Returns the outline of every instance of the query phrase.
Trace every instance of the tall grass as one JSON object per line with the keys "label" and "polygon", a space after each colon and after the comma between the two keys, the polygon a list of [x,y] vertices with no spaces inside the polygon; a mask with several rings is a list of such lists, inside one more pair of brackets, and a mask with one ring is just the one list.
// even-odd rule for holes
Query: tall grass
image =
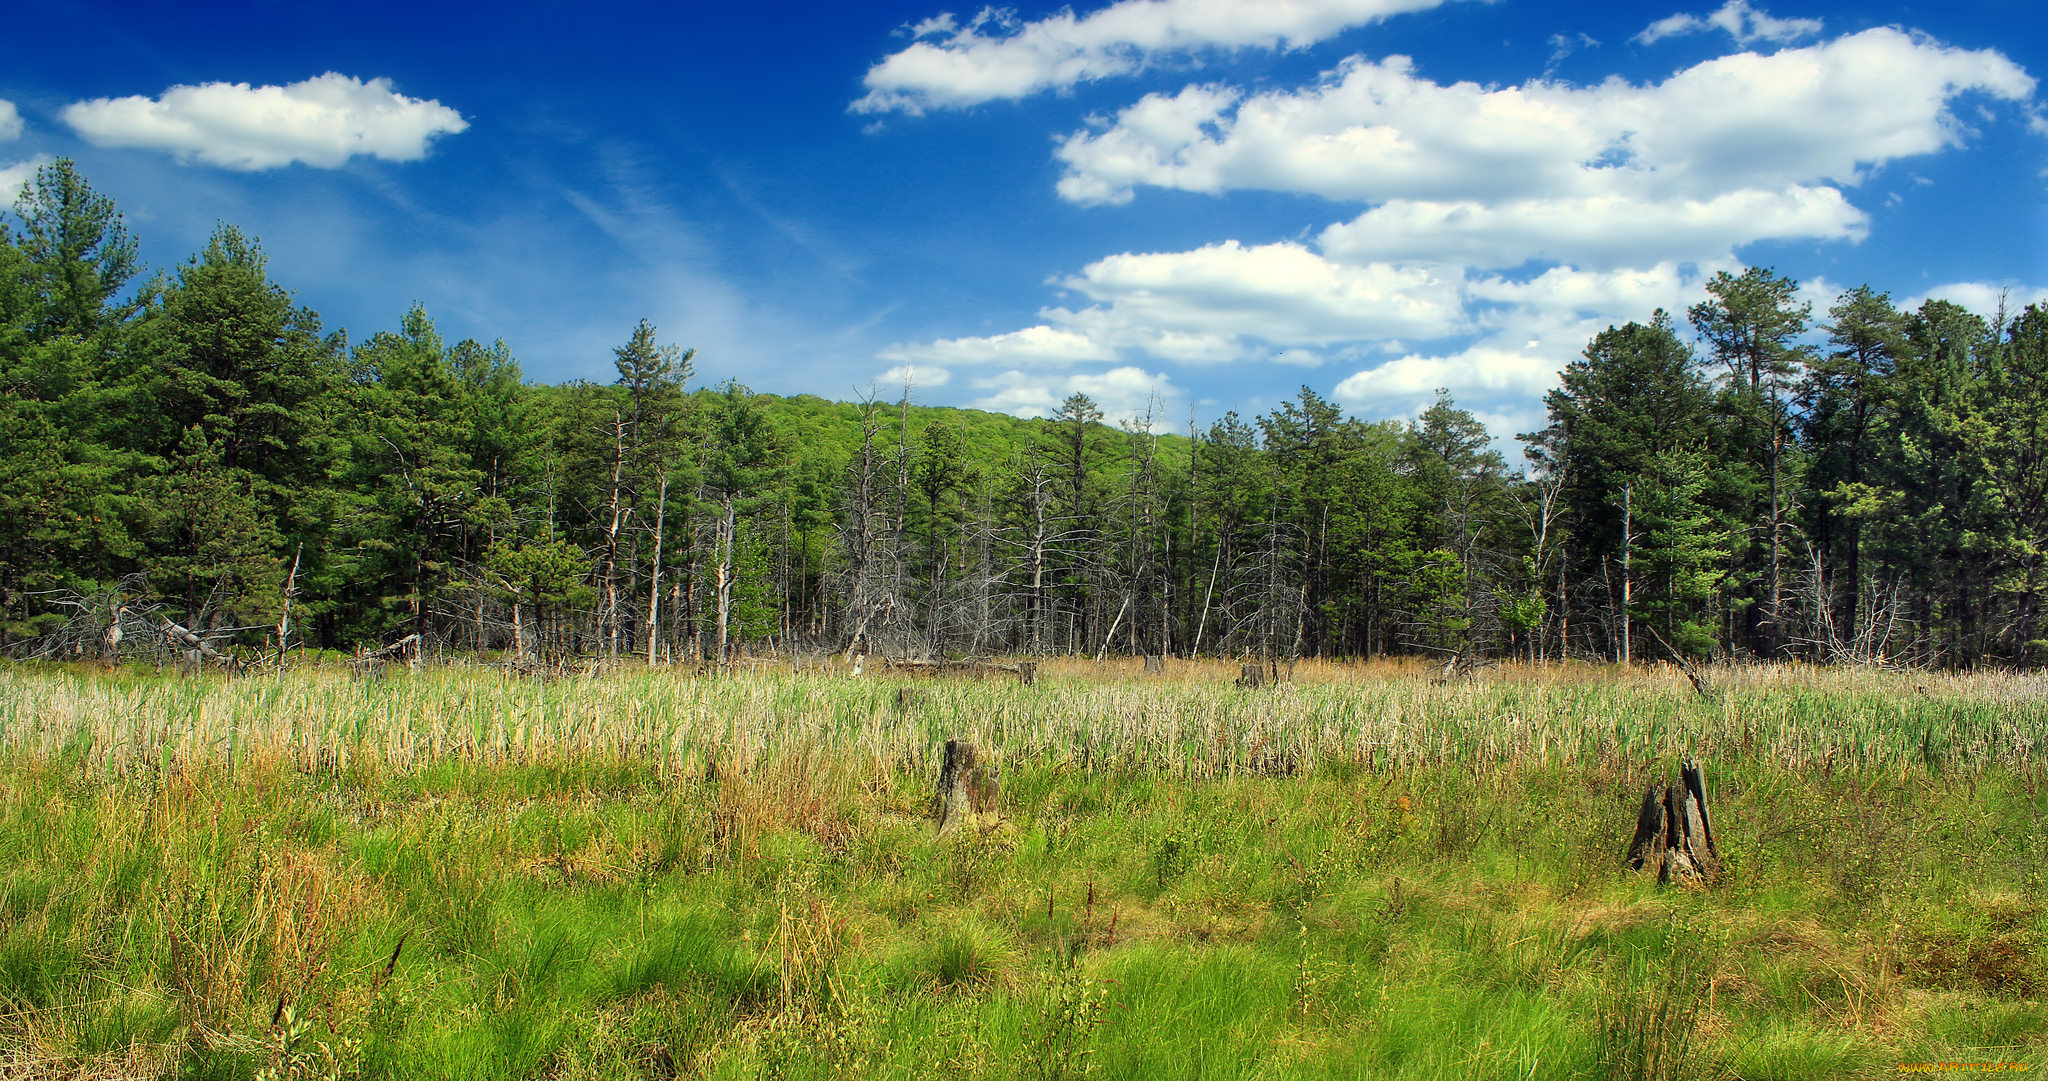
{"label": "tall grass", "polygon": [[1220,665],[1181,661],[1168,677],[1142,677],[1133,666],[1065,662],[1030,687],[1006,679],[932,682],[906,707],[898,705],[895,681],[766,672],[716,680],[632,669],[610,676],[552,681],[509,679],[489,670],[433,669],[370,681],[318,669],[267,677],[166,680],[150,675],[0,669],[0,752],[58,760],[88,775],[126,777],[163,769],[288,755],[307,771],[413,772],[446,764],[574,763],[579,770],[626,765],[662,780],[693,775],[714,764],[743,772],[760,760],[827,758],[871,771],[923,767],[946,738],[972,739],[1020,761],[1190,778],[1348,766],[1661,761],[1681,754],[1713,761],[1764,760],[1789,769],[2031,769],[2040,761],[2048,725],[2048,677],[1874,673],[1790,667],[1728,669],[1712,674],[1721,695],[1702,700],[1677,673],[1637,673],[1583,668],[1511,669],[1452,684],[1426,680],[1406,666],[1302,665],[1293,682],[1260,692],[1232,687]]}
{"label": "tall grass", "polygon": [[[1279,688],[1237,689],[1229,666],[1175,662],[1167,674],[1059,661],[1027,687],[1008,680],[925,682],[906,707],[892,680],[763,671],[717,680],[638,670],[551,683],[448,668],[362,681],[321,669],[235,680],[62,669],[0,671],[0,1075],[294,1077],[1538,1077],[1888,1076],[1904,1061],[2048,1061],[2048,850],[2048,684],[2033,678],[1750,669],[1718,670],[1709,701],[1675,673],[1572,667],[1497,669],[1451,684],[1409,665],[1303,665]],[[1683,756],[1704,759],[1730,874],[1718,890],[1664,889],[1621,866],[1642,788]],[[944,740],[974,739],[1004,763],[1005,813],[941,838],[925,818]]]}

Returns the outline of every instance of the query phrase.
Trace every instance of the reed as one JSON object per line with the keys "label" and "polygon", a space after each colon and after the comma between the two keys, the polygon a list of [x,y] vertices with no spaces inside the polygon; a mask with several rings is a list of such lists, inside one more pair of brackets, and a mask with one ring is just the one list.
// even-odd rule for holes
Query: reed
{"label": "reed", "polygon": [[[549,682],[452,667],[365,681],[318,667],[246,679],[13,666],[0,677],[0,1073],[35,1076],[404,1077],[1344,1077],[1408,1073],[1452,1077],[1888,1076],[1912,1061],[2043,1061],[2048,975],[2048,684],[2035,677],[1734,668],[1710,672],[1711,700],[1675,672],[1572,666],[1501,668],[1442,684],[1423,666],[1302,664],[1278,688],[1237,689],[1234,665],[1054,662],[1029,687],[1010,680],[903,681],[765,669],[717,679],[638,669]],[[1658,887],[1621,866],[1643,786],[1683,756],[1705,761],[1730,872],[1714,891]],[[1003,763],[1005,814],[941,837],[926,814],[945,739],[971,739]]]}

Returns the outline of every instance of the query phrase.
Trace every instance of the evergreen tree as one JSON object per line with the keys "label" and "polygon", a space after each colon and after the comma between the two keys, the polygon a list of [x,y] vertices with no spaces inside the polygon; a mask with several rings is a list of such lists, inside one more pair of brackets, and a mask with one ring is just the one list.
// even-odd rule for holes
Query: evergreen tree
{"label": "evergreen tree", "polygon": [[71,159],[60,158],[39,167],[13,206],[22,227],[19,245],[30,266],[33,303],[30,326],[44,340],[66,335],[90,338],[126,320],[142,306],[138,300],[120,301],[119,294],[138,271],[137,247],[112,199],[93,190]]}
{"label": "evergreen tree", "polygon": [[[1545,396],[1551,426],[1531,439],[1558,475],[1571,556],[1554,601],[1559,608],[1595,617],[1606,632],[1596,648],[1613,657],[1634,655],[1626,626],[1632,601],[1635,537],[1633,488],[1640,480],[1662,476],[1679,456],[1709,443],[1709,392],[1692,367],[1690,351],[1678,339],[1668,315],[1659,310],[1648,325],[1632,323],[1602,331],[1561,375],[1561,385]],[[1674,506],[1662,511],[1673,519],[1690,518],[1684,509]],[[1704,613],[1686,613],[1684,618],[1701,619]]]}
{"label": "evergreen tree", "polygon": [[1791,426],[1790,403],[1808,354],[1795,341],[1807,328],[1811,305],[1796,301],[1797,283],[1766,268],[1750,267],[1738,276],[1722,271],[1705,285],[1710,298],[1689,309],[1690,320],[1723,370],[1722,408],[1730,419],[1734,439],[1723,443],[1722,455],[1750,466],[1761,480],[1743,515],[1755,540],[1742,577],[1751,582],[1748,634],[1750,648],[1760,655],[1776,657],[1785,640],[1782,612],[1785,589],[1786,528],[1797,493],[1793,490],[1798,446]]}
{"label": "evergreen tree", "polygon": [[1888,295],[1863,286],[1846,292],[1830,310],[1827,350],[1813,359],[1800,399],[1802,440],[1811,451],[1806,487],[1814,493],[1808,508],[1808,531],[1819,557],[1818,603],[1828,608],[1809,617],[1823,630],[1815,636],[1823,648],[1836,653],[1855,639],[1865,613],[1864,523],[1888,504],[1875,482],[1883,474],[1884,432],[1892,424],[1894,375],[1906,341],[1907,318],[1893,307]]}

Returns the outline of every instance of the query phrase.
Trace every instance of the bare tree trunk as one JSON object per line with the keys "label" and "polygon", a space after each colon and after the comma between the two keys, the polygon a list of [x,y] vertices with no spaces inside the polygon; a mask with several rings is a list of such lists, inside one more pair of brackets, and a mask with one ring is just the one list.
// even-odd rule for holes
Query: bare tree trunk
{"label": "bare tree trunk", "polygon": [[[280,666],[284,663],[291,629],[290,612],[295,589],[296,575],[299,569],[303,548],[302,542],[295,551],[294,560],[284,585],[280,618],[276,627],[276,638],[278,645],[277,661]],[[113,632],[113,644],[119,646],[118,621]],[[119,606],[116,610],[118,619]]]}
{"label": "bare tree trunk", "polygon": [[1780,466],[1782,438],[1774,407],[1770,460],[1769,591],[1769,607],[1765,617],[1767,629],[1764,638],[1767,656],[1775,660],[1780,652],[1781,635],[1782,573],[1782,519]]}
{"label": "bare tree trunk", "polygon": [[612,473],[609,523],[605,537],[606,558],[603,573],[604,606],[599,616],[599,631],[606,636],[608,655],[615,659],[618,654],[619,606],[617,575],[621,530],[632,510],[624,505],[623,482],[623,467],[625,456],[625,428],[622,415],[615,410],[615,449]]}
{"label": "bare tree trunk", "polygon": [[670,480],[664,467],[661,478],[654,527],[652,560],[650,579],[647,637],[647,663],[651,667],[658,663],[660,596],[666,500]]}
{"label": "bare tree trunk", "polygon": [[718,559],[715,582],[715,663],[724,666],[730,663],[729,631],[734,570],[734,548],[736,520],[736,504],[734,498],[728,497],[723,500],[723,510],[718,526]]}
{"label": "bare tree trunk", "polygon": [[1042,471],[1036,471],[1031,479],[1033,522],[1028,551],[1031,570],[1031,582],[1029,596],[1029,650],[1034,656],[1044,653],[1043,635],[1046,612],[1044,581],[1047,558],[1047,523],[1044,487],[1045,479]]}
{"label": "bare tree trunk", "polygon": [[1217,579],[1223,560],[1225,547],[1219,535],[1216,556],[1207,588],[1204,595],[1204,600],[1190,652],[1192,654],[1199,654],[1215,590]]}
{"label": "bare tree trunk", "polygon": [[1620,613],[1621,632],[1619,650],[1619,661],[1626,666],[1632,662],[1631,652],[1632,554],[1634,539],[1632,531],[1632,482],[1624,484],[1622,575],[1622,597]]}
{"label": "bare tree trunk", "polygon": [[1123,619],[1130,606],[1130,596],[1126,594],[1116,616],[1102,642],[1096,658],[1098,665],[1104,661],[1117,631],[1122,625]]}

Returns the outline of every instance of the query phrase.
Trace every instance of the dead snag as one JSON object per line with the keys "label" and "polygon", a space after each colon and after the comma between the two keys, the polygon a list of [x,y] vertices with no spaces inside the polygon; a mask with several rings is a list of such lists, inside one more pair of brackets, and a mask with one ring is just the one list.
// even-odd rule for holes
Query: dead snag
{"label": "dead snag", "polygon": [[225,667],[229,659],[214,649],[208,640],[174,622],[164,618],[161,632],[172,643],[174,650],[182,647],[179,665],[181,674],[189,675],[197,672],[204,661],[212,661]]}
{"label": "dead snag", "polygon": [[950,832],[973,815],[995,811],[1000,799],[1000,769],[994,762],[984,762],[974,744],[958,740],[948,740],[945,747],[945,753],[934,801],[934,813],[940,833]]}
{"label": "dead snag", "polygon": [[1695,760],[1681,765],[1679,784],[1653,782],[1646,791],[1627,858],[1632,869],[1656,868],[1660,882],[1678,881],[1714,885],[1724,873],[1704,793],[1703,771]]}

